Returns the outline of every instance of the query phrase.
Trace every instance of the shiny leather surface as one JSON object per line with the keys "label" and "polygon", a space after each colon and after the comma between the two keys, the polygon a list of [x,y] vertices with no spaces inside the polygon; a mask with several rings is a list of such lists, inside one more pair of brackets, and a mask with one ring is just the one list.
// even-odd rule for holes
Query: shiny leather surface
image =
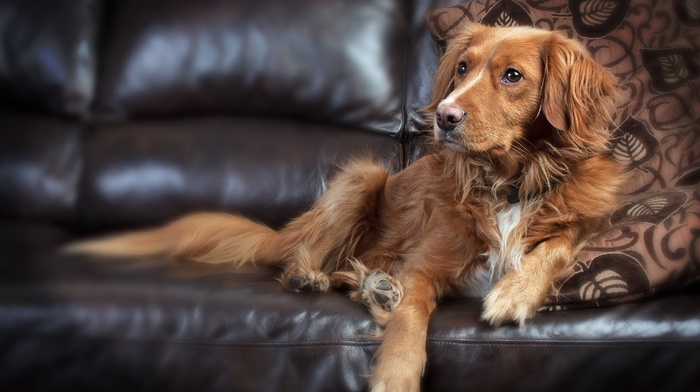
{"label": "shiny leather surface", "polygon": [[116,117],[164,114],[241,112],[275,118],[287,116],[355,126],[383,133],[397,134],[401,126],[402,65],[405,35],[399,0],[307,1],[248,0],[244,1],[211,0],[203,1],[162,0],[150,1],[129,0],[116,2],[110,10],[113,25],[130,27],[114,29],[107,39],[108,54],[104,69],[104,81],[98,101],[100,109]]}
{"label": "shiny leather surface", "polygon": [[478,390],[499,391],[694,391],[700,386],[700,373],[696,372],[700,364],[700,339],[699,299],[695,291],[638,303],[624,304],[607,308],[563,312],[541,313],[523,328],[508,326],[493,329],[478,321],[480,305],[477,301],[463,300],[443,304],[432,319],[428,345],[428,361],[426,389],[436,391],[453,390],[465,390],[471,385],[479,385]]}
{"label": "shiny leather surface", "polygon": [[72,226],[74,222],[74,213],[78,195],[78,185],[83,164],[82,150],[81,128],[78,124],[57,117],[10,114],[0,113],[0,215],[6,218],[21,218],[52,222]]}
{"label": "shiny leather surface", "polygon": [[[242,274],[225,267],[184,264],[169,265],[164,260],[101,260],[58,257],[52,252],[35,252],[25,257],[5,252],[2,256],[0,286],[0,390],[60,390],[75,387],[87,390],[102,389],[106,386],[133,387],[139,390],[286,390],[361,390],[376,344],[365,337],[374,329],[371,319],[364,309],[348,301],[342,294],[335,292],[326,295],[302,294],[285,291],[269,271]],[[12,257],[22,265],[9,265],[6,257]]]}
{"label": "shiny leather surface", "polygon": [[57,2],[52,0],[4,0],[0,6],[0,97],[0,106],[23,110],[33,110],[63,115],[86,116],[94,95],[95,83],[96,52],[101,2],[86,0],[69,0]]}
{"label": "shiny leather surface", "polygon": [[[80,210],[81,224],[87,228],[111,228],[155,224],[194,211],[212,209],[241,213],[269,224],[279,226],[309,207],[325,188],[327,180],[340,164],[357,155],[370,155],[386,163],[389,169],[400,170],[401,151],[393,139],[385,136],[340,126],[327,126],[314,123],[255,118],[227,117],[199,117],[191,119],[138,122],[97,127],[87,135],[85,143],[86,166]],[[103,214],[102,211],[120,211],[120,214]]]}
{"label": "shiny leather surface", "polygon": [[[26,254],[3,252],[0,264],[0,363],[0,385],[4,390],[23,389],[53,390],[76,386],[92,391],[108,384],[144,390],[257,390],[356,391],[365,389],[365,374],[378,345],[367,336],[376,329],[368,312],[336,292],[319,294],[286,292],[275,280],[278,270],[255,270],[245,273],[223,266],[196,265],[154,258],[135,260],[62,257],[48,250]],[[688,292],[649,301],[600,309],[541,314],[525,327],[507,326],[494,329],[479,321],[481,305],[479,300],[455,300],[440,305],[431,321],[427,346],[429,359],[424,386],[425,391],[466,390],[531,390],[548,391],[601,389],[690,391],[700,383],[698,292]]]}
{"label": "shiny leather surface", "polygon": [[[0,306],[0,390],[340,391],[363,391],[378,344],[369,337],[376,327],[367,311],[338,293],[292,293],[280,288],[275,270],[235,271],[226,266],[195,265],[159,258],[113,260],[59,255],[54,249],[74,239],[107,231],[153,225],[194,210],[223,210],[242,213],[277,227],[308,207],[324,189],[339,164],[355,154],[371,154],[395,172],[425,153],[431,140],[417,111],[430,97],[437,54],[423,21],[430,8],[456,4],[458,0],[263,1],[8,0],[0,2]],[[700,383],[700,285],[654,300],[599,309],[540,314],[524,327],[490,328],[479,321],[479,300],[453,300],[439,306],[430,323],[424,390],[553,391],[697,391]]]}

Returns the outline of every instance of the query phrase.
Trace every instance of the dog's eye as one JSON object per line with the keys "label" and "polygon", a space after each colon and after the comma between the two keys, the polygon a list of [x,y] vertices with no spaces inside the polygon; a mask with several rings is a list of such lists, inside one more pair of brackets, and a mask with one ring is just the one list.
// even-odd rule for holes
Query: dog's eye
{"label": "dog's eye", "polygon": [[466,62],[460,62],[457,68],[457,73],[462,76],[464,76],[465,75],[467,70],[467,66]]}
{"label": "dog's eye", "polygon": [[508,69],[503,76],[503,82],[509,84],[513,84],[519,82],[522,78],[522,74],[518,71],[514,69]]}

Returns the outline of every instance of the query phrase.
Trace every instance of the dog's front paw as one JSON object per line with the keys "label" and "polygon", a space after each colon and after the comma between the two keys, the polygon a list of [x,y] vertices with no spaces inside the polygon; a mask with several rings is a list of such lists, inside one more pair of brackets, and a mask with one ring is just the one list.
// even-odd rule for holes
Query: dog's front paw
{"label": "dog's front paw", "polygon": [[481,318],[493,326],[498,326],[505,323],[514,322],[522,326],[526,320],[532,317],[540,306],[543,299],[541,291],[532,285],[532,282],[515,278],[512,276],[508,275],[500,281],[486,297],[484,301],[484,309]]}
{"label": "dog's front paw", "polygon": [[317,270],[310,270],[300,267],[293,267],[285,270],[280,279],[284,286],[295,291],[303,291],[324,292],[328,290],[330,286],[330,280],[329,276],[322,272]]}

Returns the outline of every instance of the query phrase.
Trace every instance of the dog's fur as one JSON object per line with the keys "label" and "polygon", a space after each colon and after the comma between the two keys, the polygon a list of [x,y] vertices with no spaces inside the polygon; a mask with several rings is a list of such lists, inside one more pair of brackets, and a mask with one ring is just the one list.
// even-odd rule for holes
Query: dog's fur
{"label": "dog's fur", "polygon": [[[369,160],[357,160],[345,166],[313,208],[278,232],[239,216],[223,214],[190,215],[158,229],[79,244],[72,250],[130,255],[165,254],[211,263],[278,264],[284,268],[281,281],[290,288],[324,291],[331,286],[348,286],[354,299],[368,304],[384,331],[370,382],[374,391],[418,391],[426,357],[425,346],[429,316],[442,296],[462,292],[485,295],[482,319],[495,326],[509,322],[523,323],[537,311],[558,275],[571,265],[578,249],[616,205],[616,195],[621,184],[621,169],[609,151],[608,141],[613,122],[617,88],[614,76],[595,62],[581,45],[558,34],[529,28],[496,28],[472,24],[450,41],[436,73],[434,98],[425,111],[434,123],[435,151],[391,177],[383,166]],[[372,297],[380,287],[393,293],[389,307]]]}

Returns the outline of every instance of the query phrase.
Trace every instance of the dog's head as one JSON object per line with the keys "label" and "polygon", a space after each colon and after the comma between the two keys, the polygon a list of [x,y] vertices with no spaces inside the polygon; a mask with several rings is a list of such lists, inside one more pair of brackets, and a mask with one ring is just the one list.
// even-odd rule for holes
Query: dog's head
{"label": "dog's head", "polygon": [[502,154],[514,147],[532,143],[535,138],[544,138],[552,145],[569,147],[598,152],[607,148],[617,92],[615,77],[603,67],[596,63],[582,45],[557,33],[526,27],[493,27],[472,23],[450,41],[437,69],[433,101],[426,110],[434,115],[434,134],[437,141],[457,150],[467,152]]}

